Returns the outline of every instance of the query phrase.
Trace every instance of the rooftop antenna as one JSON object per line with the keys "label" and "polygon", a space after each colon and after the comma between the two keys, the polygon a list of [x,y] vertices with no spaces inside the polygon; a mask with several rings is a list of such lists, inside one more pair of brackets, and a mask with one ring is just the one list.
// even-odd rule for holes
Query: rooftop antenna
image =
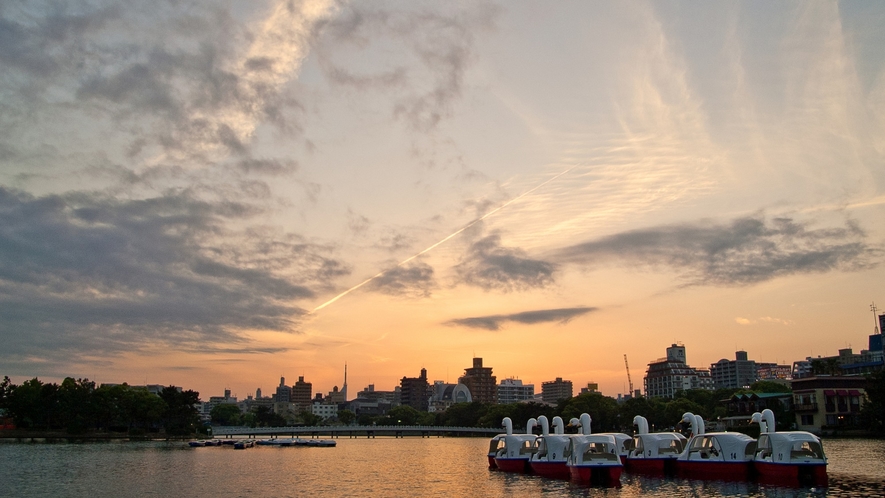
{"label": "rooftop antenna", "polygon": [[870,305],[870,308],[873,314],[874,318],[874,332],[875,334],[879,334],[882,332],[879,330],[878,315],[878,309],[874,302]]}

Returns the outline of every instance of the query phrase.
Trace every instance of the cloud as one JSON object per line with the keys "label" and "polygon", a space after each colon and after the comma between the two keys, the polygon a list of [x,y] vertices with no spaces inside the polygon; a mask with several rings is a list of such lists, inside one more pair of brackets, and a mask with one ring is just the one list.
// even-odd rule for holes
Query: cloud
{"label": "cloud", "polygon": [[739,218],[727,223],[701,222],[650,228],[625,232],[564,248],[553,253],[552,259],[558,262],[592,265],[615,261],[631,265],[642,265],[651,267],[666,266],[678,271],[688,285],[747,285],[789,275],[841,271],[856,271],[877,266],[882,253],[880,248],[867,243],[865,234],[855,223],[847,222],[842,227],[813,229],[810,224],[783,217],[768,220],[761,216]]}
{"label": "cloud", "polygon": [[23,357],[46,358],[69,361],[77,357],[108,357],[125,352],[166,348],[183,351],[200,350],[252,349],[244,333],[252,329],[295,332],[303,310],[293,302],[314,296],[314,289],[329,285],[328,279],[350,272],[346,266],[327,256],[331,249],[267,229],[254,228],[240,233],[224,227],[254,217],[259,210],[245,203],[199,201],[185,192],[137,200],[120,200],[93,193],[74,192],[41,197],[0,187],[0,331],[4,360]]}
{"label": "cloud", "polygon": [[433,268],[424,262],[414,261],[406,266],[398,266],[386,271],[380,276],[374,279],[368,284],[367,289],[390,295],[409,297],[430,297],[432,289],[436,287]]}
{"label": "cloud", "polygon": [[[341,8],[338,15],[322,26],[323,35],[317,48],[317,55],[321,68],[332,83],[364,92],[372,90],[391,93],[394,97],[392,115],[405,121],[412,128],[423,131],[433,130],[439,122],[451,115],[453,102],[461,97],[464,74],[472,58],[475,33],[493,28],[498,9],[489,5],[444,7],[432,3],[433,11],[415,3],[407,5],[400,4],[393,10],[375,3],[354,3]],[[384,62],[366,68],[365,60],[379,60]]]}
{"label": "cloud", "polygon": [[754,320],[741,317],[736,317],[734,321],[740,325],[752,325],[760,322],[773,323],[788,326],[794,323],[792,320],[788,320],[777,318],[765,316]]}
{"label": "cloud", "polygon": [[[84,112],[95,122],[114,122],[114,138],[130,137],[129,153],[155,159],[158,151],[167,158],[215,160],[227,154],[248,156],[257,127],[265,122],[292,133],[300,129],[291,110],[300,107],[285,85],[296,78],[320,23],[336,11],[334,0],[274,1],[251,5],[246,11],[233,13],[233,6],[195,0],[122,8],[110,0],[75,4],[37,1],[21,6],[0,9],[0,60],[7,72],[0,86],[11,111],[4,114],[20,117]],[[249,24],[240,19],[257,12],[259,17]]]}
{"label": "cloud", "polygon": [[574,308],[567,308],[529,311],[505,315],[495,315],[455,319],[445,322],[446,325],[476,328],[493,331],[499,331],[505,322],[512,322],[527,324],[532,324],[556,322],[565,324],[574,318],[598,310],[594,307],[576,307]]}
{"label": "cloud", "polygon": [[493,234],[483,238],[473,244],[464,258],[454,269],[460,282],[487,290],[518,291],[547,286],[554,281],[553,276],[556,266],[548,262],[527,257],[521,249],[500,247],[500,235]]}

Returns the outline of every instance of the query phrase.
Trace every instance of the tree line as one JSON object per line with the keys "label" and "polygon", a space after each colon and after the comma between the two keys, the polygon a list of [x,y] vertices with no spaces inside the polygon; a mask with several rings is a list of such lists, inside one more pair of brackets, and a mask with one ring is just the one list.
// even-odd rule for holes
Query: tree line
{"label": "tree line", "polygon": [[115,432],[136,435],[162,431],[169,435],[185,435],[195,433],[200,426],[200,421],[196,406],[199,401],[199,393],[190,390],[180,391],[173,387],[165,387],[157,396],[146,389],[133,387],[126,384],[96,387],[95,382],[85,379],[65,378],[61,384],[45,383],[36,378],[24,382],[20,385],[13,384],[7,376],[0,383],[0,410],[13,419],[16,428],[40,431],[64,431],[70,434],[83,434],[89,432]]}
{"label": "tree line", "polygon": [[[84,379],[66,378],[60,385],[42,382],[35,378],[16,386],[6,376],[0,384],[0,411],[13,418],[17,428],[50,431],[63,430],[72,434],[91,432],[124,432],[135,434],[164,431],[168,435],[192,434],[202,429],[197,408],[199,392],[166,387],[158,395],[126,384],[96,387],[94,382]],[[516,428],[523,427],[530,418],[561,416],[566,423],[584,413],[591,413],[593,432],[621,431],[630,432],[634,416],[643,415],[653,431],[675,429],[685,412],[697,413],[709,421],[729,415],[721,401],[741,392],[790,392],[788,388],[776,383],[760,381],[746,389],[692,390],[679,392],[674,399],[637,397],[621,403],[599,393],[589,393],[562,400],[555,406],[538,403],[490,404],[477,402],[455,404],[443,412],[422,412],[405,405],[394,407],[382,415],[356,414],[348,410],[339,411],[336,419],[325,422],[307,410],[298,417],[298,425],[316,426],[322,423],[372,425],[424,425],[499,428],[503,417],[509,417]],[[221,404],[214,407],[211,413],[212,422],[220,425],[283,426],[293,423],[266,406],[258,406],[243,414],[236,405]],[[869,375],[866,390],[867,396],[860,415],[860,428],[885,436],[885,370]],[[774,410],[779,430],[789,430],[795,419],[795,415],[777,402],[769,406]]]}

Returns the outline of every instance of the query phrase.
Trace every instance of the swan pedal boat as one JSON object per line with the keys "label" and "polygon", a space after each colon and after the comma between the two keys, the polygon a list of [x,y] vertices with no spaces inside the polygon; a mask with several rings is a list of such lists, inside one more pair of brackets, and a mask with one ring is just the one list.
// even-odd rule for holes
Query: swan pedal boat
{"label": "swan pedal boat", "polygon": [[543,477],[566,480],[570,479],[570,473],[567,463],[567,454],[570,442],[571,436],[564,434],[563,420],[558,416],[553,418],[554,434],[550,434],[547,417],[543,415],[537,418],[542,434],[535,439],[533,451],[528,462],[532,471],[536,474]]}
{"label": "swan pedal boat", "polygon": [[532,431],[537,422],[534,417],[528,420],[525,434],[512,434],[512,420],[506,416],[502,421],[502,425],[507,430],[506,434],[497,436],[492,439],[498,439],[494,457],[495,468],[505,472],[526,473],[531,471],[529,460],[535,448],[534,444],[536,437]]}
{"label": "swan pedal boat", "polygon": [[677,471],[681,476],[700,479],[741,480],[747,480],[751,477],[752,463],[756,447],[756,440],[744,434],[735,432],[716,432],[697,435],[690,440],[686,449],[677,459]]}
{"label": "swan pedal boat", "polygon": [[632,472],[660,475],[676,473],[676,463],[679,456],[685,449],[687,439],[679,433],[651,433],[649,434],[636,434],[633,439],[634,446],[626,460],[627,469]]}
{"label": "swan pedal boat", "polygon": [[660,475],[671,475],[676,473],[676,461],[679,455],[684,451],[687,440],[682,434],[671,432],[649,433],[647,419],[640,415],[635,415],[633,422],[636,427],[636,433],[633,438],[633,443],[625,463],[628,470],[632,472]]}
{"label": "swan pedal boat", "polygon": [[567,463],[572,481],[582,484],[598,484],[612,486],[620,486],[620,478],[624,467],[617,452],[618,442],[612,434],[590,434],[588,435],[576,435],[571,438]]}
{"label": "swan pedal boat", "polygon": [[788,485],[828,486],[827,460],[819,437],[809,432],[797,431],[776,432],[773,412],[768,408],[759,413],[754,413],[750,422],[759,423],[761,432],[757,442],[753,465],[760,481],[764,483]]}

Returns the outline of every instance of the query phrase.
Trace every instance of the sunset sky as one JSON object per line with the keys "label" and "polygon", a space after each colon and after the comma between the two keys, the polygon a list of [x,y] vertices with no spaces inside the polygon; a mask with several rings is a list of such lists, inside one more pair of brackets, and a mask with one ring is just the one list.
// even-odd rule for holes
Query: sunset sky
{"label": "sunset sky", "polygon": [[229,388],[241,398],[302,376],[323,394],[342,382],[345,361],[351,397],[369,384],[386,391],[426,367],[430,379],[455,382],[477,355],[501,379],[514,376],[536,386],[560,376],[579,387],[596,381],[606,396],[627,392],[624,353],[637,389],[648,364],[676,341],[686,345],[688,364],[703,368],[742,349],[757,361],[786,363],[851,347],[858,353],[874,330],[873,301],[885,309],[885,8],[882,2],[363,2],[242,0],[133,2],[12,0],[0,4],[0,375],[58,381],[67,376],[117,383],[178,385],[199,391],[204,400]]}

